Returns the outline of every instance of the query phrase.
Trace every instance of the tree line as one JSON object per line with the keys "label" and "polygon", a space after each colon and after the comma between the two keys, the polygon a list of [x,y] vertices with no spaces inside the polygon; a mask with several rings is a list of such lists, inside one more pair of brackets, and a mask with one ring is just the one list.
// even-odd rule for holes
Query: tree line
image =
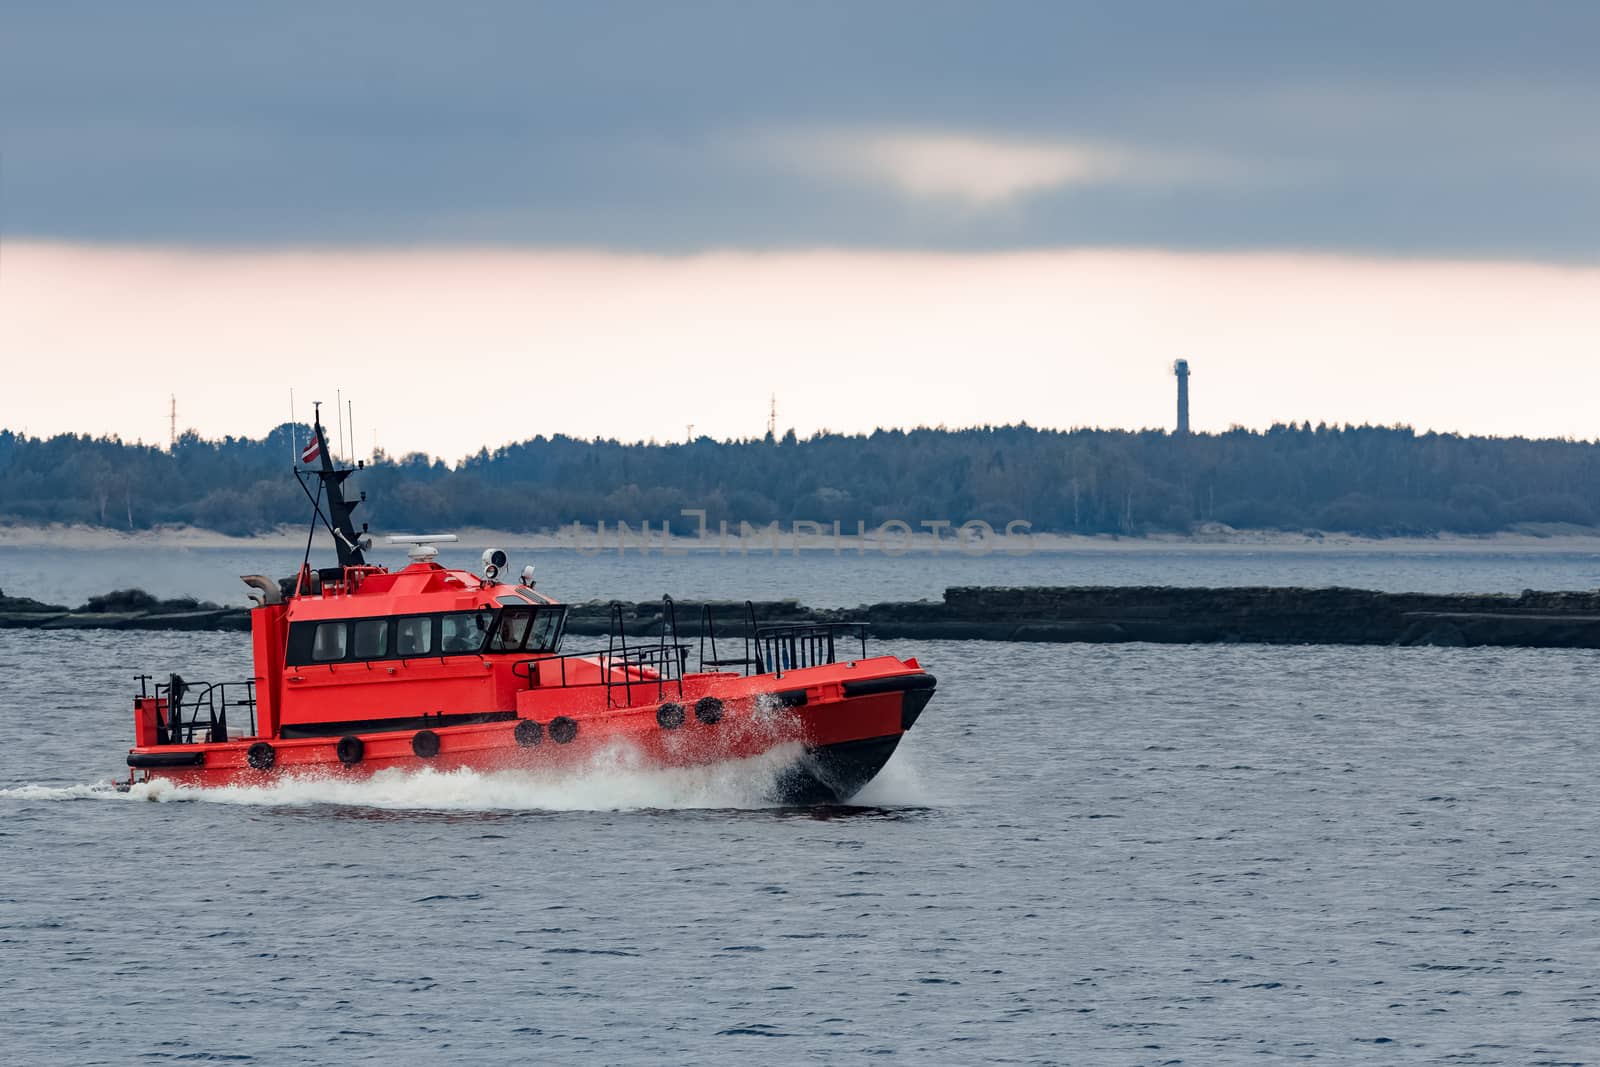
{"label": "tree line", "polygon": [[[868,434],[689,442],[663,445],[542,436],[469,457],[452,467],[418,452],[396,458],[380,453],[349,485],[368,493],[368,505],[357,515],[379,530],[476,526],[530,532],[578,523],[672,523],[675,532],[690,536],[700,523],[681,511],[703,509],[708,525],[840,521],[846,530],[891,521],[1028,521],[1035,531],[1130,535],[1189,531],[1209,521],[1237,528],[1342,531],[1379,536],[1490,532],[1525,523],[1600,525],[1600,444],[1586,441],[1472,437],[1375,426],[1312,426],[1308,423],[1178,436],[1163,431],[1049,430],[1022,425],[959,429],[878,430]],[[0,430],[0,522],[78,523],[131,530],[181,523],[238,535],[308,520],[310,505],[288,470],[295,441],[305,441],[309,429],[283,424],[260,439],[182,435],[171,449],[71,434],[39,439]]]}

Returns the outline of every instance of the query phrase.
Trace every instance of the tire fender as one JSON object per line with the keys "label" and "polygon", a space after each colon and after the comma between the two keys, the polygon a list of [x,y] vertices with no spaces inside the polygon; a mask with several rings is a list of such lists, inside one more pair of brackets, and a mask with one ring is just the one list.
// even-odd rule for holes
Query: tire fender
{"label": "tire fender", "polygon": [[247,762],[250,767],[259,771],[267,771],[274,767],[276,759],[275,749],[270,743],[263,741],[257,741],[248,748],[246,756]]}

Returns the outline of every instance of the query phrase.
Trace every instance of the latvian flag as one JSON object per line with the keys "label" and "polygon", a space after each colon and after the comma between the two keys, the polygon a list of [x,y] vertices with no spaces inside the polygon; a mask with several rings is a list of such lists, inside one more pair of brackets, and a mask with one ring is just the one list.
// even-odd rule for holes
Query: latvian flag
{"label": "latvian flag", "polygon": [[318,440],[314,435],[301,452],[301,459],[303,463],[310,464],[319,459],[321,455],[321,448]]}

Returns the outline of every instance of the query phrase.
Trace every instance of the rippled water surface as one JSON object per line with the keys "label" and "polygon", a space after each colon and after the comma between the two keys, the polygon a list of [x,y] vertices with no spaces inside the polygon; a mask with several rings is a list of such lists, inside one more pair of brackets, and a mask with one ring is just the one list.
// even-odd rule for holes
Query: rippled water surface
{"label": "rippled water surface", "polygon": [[13,1063],[526,1063],[588,1056],[600,1062],[841,1063],[879,1054],[917,1062],[1209,1063],[1298,1058],[1335,1062],[1562,1063],[1600,1060],[1600,888],[1596,880],[1596,658],[1589,652],[1405,648],[1061,646],[899,642],[890,650],[919,657],[940,677],[940,692],[883,776],[852,809],[776,810],[759,807],[760,761],[723,774],[638,775],[607,765],[562,779],[422,775],[341,788],[315,783],[202,797],[170,791],[128,798],[93,786],[119,768],[130,731],[129,675],[150,667],[204,677],[246,672],[245,641],[224,634],[0,633],[0,1047]]}
{"label": "rippled water surface", "polygon": [[[1453,546],[1430,552],[1416,546],[1390,552],[1368,545],[1328,549],[1215,545],[1148,547],[1105,546],[1014,555],[998,550],[985,555],[920,550],[896,556],[877,551],[731,552],[700,551],[685,555],[619,553],[614,546],[595,556],[572,550],[510,550],[513,572],[535,562],[541,588],[562,600],[652,599],[666,592],[680,600],[796,598],[815,607],[845,607],[892,600],[939,599],[946,587],[957,585],[1027,585],[1338,586],[1399,592],[1466,593],[1518,593],[1524,590],[1592,589],[1600,585],[1600,551],[1499,549],[1486,542],[1482,549]],[[241,606],[247,603],[239,574],[291,575],[298,569],[304,552],[284,549],[151,547],[62,550],[11,546],[0,548],[0,590],[71,606],[111,589],[139,587],[163,597],[188,596]],[[447,565],[477,571],[481,549],[445,547],[439,559]],[[405,564],[403,552],[381,545],[373,559],[394,566]]]}

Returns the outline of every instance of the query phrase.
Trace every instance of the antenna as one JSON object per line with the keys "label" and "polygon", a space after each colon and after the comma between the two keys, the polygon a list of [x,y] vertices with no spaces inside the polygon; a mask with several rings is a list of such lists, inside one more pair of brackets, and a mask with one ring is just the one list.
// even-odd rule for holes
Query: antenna
{"label": "antenna", "polygon": [[354,432],[353,415],[353,401],[347,402],[347,415],[350,433],[350,454],[347,458],[347,463],[355,463],[354,453],[358,445]]}
{"label": "antenna", "polygon": [[176,436],[176,421],[177,415],[175,394],[170,394],[169,423],[169,452],[175,450]]}
{"label": "antenna", "polygon": [[772,439],[775,439],[776,420],[776,397],[774,392],[771,396],[770,402],[769,417],[767,432],[767,436]]}
{"label": "antenna", "polygon": [[336,401],[335,410],[338,421],[339,443],[340,443],[339,452],[342,456],[344,452],[344,419],[341,417],[343,413],[338,410],[344,406],[342,400],[342,390],[336,390]]}

